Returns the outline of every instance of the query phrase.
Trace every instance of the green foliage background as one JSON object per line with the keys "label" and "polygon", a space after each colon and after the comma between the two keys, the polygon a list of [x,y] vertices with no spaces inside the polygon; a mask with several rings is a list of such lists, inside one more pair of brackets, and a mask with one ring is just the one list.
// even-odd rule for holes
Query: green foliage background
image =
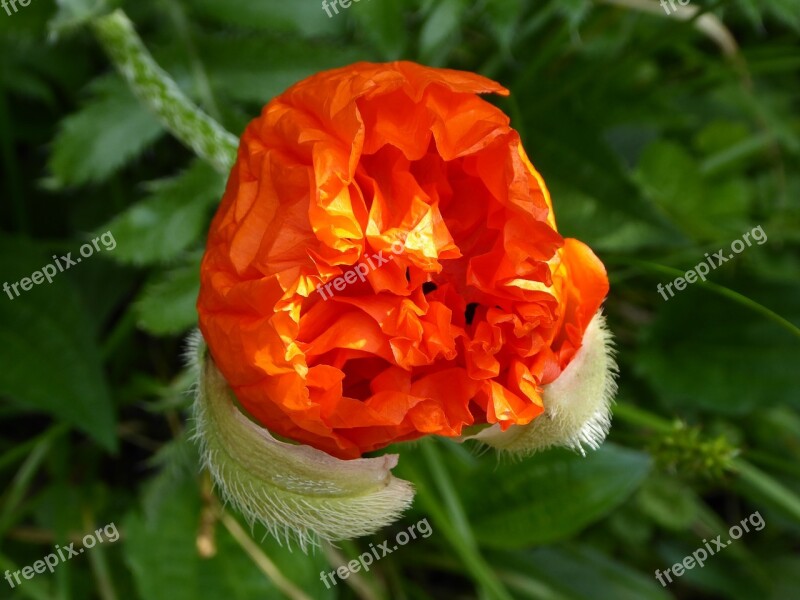
{"label": "green foliage background", "polygon": [[[553,194],[561,232],[588,242],[608,265],[613,287],[606,309],[618,341],[621,385],[611,441],[585,458],[558,450],[513,463],[446,442],[403,446],[398,473],[418,486],[416,506],[394,529],[307,556],[253,532],[257,547],[308,598],[490,598],[467,555],[487,566],[512,599],[800,598],[800,337],[800,0],[732,0],[691,6],[721,19],[739,45],[729,56],[692,22],[667,18],[655,1],[523,0],[363,0],[329,19],[316,0],[156,0],[122,5],[157,60],[189,96],[236,135],[270,98],[309,73],[355,61],[408,60],[481,72],[512,89],[512,97],[496,101],[507,111]],[[192,327],[204,235],[225,180],[179,144],[133,96],[83,22],[96,7],[92,0],[34,0],[10,16],[0,9],[0,281],[17,281],[100,233],[111,230],[118,244],[14,300],[0,296],[0,570],[16,570],[108,522],[118,524],[122,536],[12,590],[0,579],[0,599],[110,599],[284,598],[279,584],[263,574],[232,528],[214,519],[207,483],[197,472],[196,450],[187,440],[190,380],[180,359],[184,337]],[[435,533],[386,557],[357,583],[326,590],[318,575],[423,518],[428,518]],[[666,303],[655,289],[759,225],[768,236],[710,275],[717,288],[695,285]],[[757,509],[767,523],[664,589],[653,577]],[[217,545],[213,559],[198,554],[198,537]]]}

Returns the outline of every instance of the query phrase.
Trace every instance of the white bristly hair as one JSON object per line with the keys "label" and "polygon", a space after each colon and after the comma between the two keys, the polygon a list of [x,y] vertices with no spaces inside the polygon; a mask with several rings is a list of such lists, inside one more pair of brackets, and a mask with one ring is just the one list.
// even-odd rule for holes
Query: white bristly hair
{"label": "white bristly hair", "polygon": [[194,439],[199,443],[203,464],[208,470],[224,501],[239,510],[251,526],[258,522],[279,540],[296,541],[303,550],[318,544],[319,540],[335,541],[368,535],[398,519],[411,504],[414,494],[411,483],[392,476],[391,471],[397,464],[397,454],[365,459],[341,460],[308,446],[291,444],[277,440],[269,432],[246,417],[237,407],[233,393],[216,366],[198,332],[188,343],[187,357],[198,370],[198,383],[194,407],[195,427]]}

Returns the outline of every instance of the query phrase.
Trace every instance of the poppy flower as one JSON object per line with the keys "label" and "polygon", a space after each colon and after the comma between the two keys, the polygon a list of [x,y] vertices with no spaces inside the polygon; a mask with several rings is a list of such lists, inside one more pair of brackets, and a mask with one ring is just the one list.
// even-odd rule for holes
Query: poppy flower
{"label": "poppy flower", "polygon": [[[500,85],[477,74],[397,62],[386,64],[362,63],[313,75],[272,100],[244,132],[222,202],[210,227],[197,307],[206,350],[202,351],[200,431],[208,466],[232,498],[255,519],[265,512],[279,513],[267,526],[341,537],[308,514],[298,518],[285,514],[286,498],[265,502],[247,491],[258,477],[279,488],[288,481],[304,481],[301,492],[341,490],[360,464],[371,474],[352,490],[356,496],[394,489],[394,501],[378,500],[392,519],[410,502],[411,489],[388,474],[397,457],[358,458],[393,443],[434,435],[461,439],[483,426],[476,439],[499,448],[525,452],[555,444],[597,446],[607,431],[614,366],[600,308],[609,288],[604,266],[585,244],[559,235],[550,196],[542,177],[530,162],[508,117],[481,95],[510,93]],[[250,464],[259,442],[269,460]],[[232,468],[215,459],[225,455],[239,460]],[[213,390],[230,398],[214,405]],[[291,454],[281,473],[274,463]]]}

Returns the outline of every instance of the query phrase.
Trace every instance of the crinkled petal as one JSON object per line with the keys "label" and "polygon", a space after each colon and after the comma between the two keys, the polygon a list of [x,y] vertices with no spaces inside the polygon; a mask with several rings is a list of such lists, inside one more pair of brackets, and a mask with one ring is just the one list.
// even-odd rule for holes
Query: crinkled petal
{"label": "crinkled petal", "polygon": [[617,368],[613,356],[613,344],[602,313],[598,311],[591,321],[583,338],[583,343],[574,358],[556,380],[544,387],[543,395],[544,413],[528,425],[513,425],[504,431],[497,424],[465,439],[474,439],[500,450],[521,454],[528,454],[554,446],[563,446],[583,452],[584,445],[596,450],[607,436],[611,421],[611,406],[616,390],[616,378]]}

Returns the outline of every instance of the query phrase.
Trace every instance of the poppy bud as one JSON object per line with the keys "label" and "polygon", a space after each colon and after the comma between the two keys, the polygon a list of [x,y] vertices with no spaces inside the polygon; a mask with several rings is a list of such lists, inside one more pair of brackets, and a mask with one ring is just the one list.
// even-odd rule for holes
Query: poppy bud
{"label": "poppy bud", "polygon": [[[508,116],[480,95],[509,93],[503,86],[473,73],[396,62],[385,64],[361,63],[313,75],[272,100],[244,131],[222,202],[211,226],[202,266],[198,308],[200,329],[207,344],[198,409],[198,431],[208,466],[221,488],[251,520],[262,520],[273,532],[296,531],[303,540],[316,531],[324,540],[362,535],[394,519],[411,501],[411,486],[390,476],[397,457],[364,460],[362,454],[429,435],[459,438],[466,427],[490,425],[482,440],[523,450],[560,443],[596,445],[607,430],[610,363],[606,333],[597,314],[609,288],[604,265],[583,242],[559,235],[549,191],[525,152]],[[532,423],[535,441],[496,442],[519,436]]]}
{"label": "poppy bud", "polygon": [[316,542],[316,537],[332,541],[368,535],[396,520],[411,503],[414,493],[411,484],[392,476],[391,471],[397,464],[397,455],[385,455],[378,458],[341,460],[311,447],[280,441],[242,414],[228,385],[221,375],[198,332],[193,342],[190,357],[198,371],[197,397],[194,406],[195,438],[199,443],[204,466],[208,469],[224,500],[239,510],[252,525],[257,522],[265,526],[275,537],[297,540],[302,548]]}

